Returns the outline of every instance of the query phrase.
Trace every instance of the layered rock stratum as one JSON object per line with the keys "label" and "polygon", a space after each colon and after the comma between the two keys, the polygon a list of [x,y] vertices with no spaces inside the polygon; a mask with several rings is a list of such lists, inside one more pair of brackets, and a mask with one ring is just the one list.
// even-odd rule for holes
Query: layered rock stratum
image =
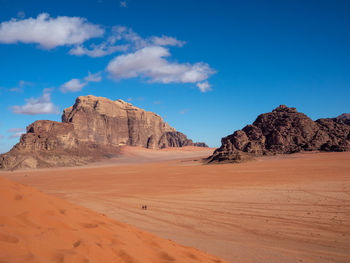
{"label": "layered rock stratum", "polygon": [[89,95],[78,97],[74,105],[63,110],[62,122],[43,120],[36,121],[28,126],[26,134],[22,135],[19,142],[7,153],[0,156],[0,169],[39,168],[45,167],[72,166],[82,165],[100,158],[110,157],[118,154],[121,146],[126,145],[157,149],[169,147],[198,146],[206,147],[206,143],[195,143],[182,133],[177,131],[166,123],[160,116],[152,112],[146,111],[122,100],[113,101],[106,98]]}
{"label": "layered rock stratum", "polygon": [[304,114],[299,112],[294,108],[290,108],[284,105],[281,105],[271,112],[259,115],[252,125],[248,125],[221,140],[222,145],[206,160],[209,162],[239,162],[252,159],[255,157],[264,155],[287,154],[305,151],[346,151],[350,150],[350,114],[343,114],[335,118],[327,118],[314,121]]}

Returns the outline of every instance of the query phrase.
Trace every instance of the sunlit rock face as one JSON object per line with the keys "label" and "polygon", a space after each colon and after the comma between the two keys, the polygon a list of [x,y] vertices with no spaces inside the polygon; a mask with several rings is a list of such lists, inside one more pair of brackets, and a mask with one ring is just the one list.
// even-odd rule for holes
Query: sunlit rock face
{"label": "sunlit rock face", "polygon": [[78,97],[74,105],[63,110],[62,122],[43,120],[36,121],[27,127],[27,133],[22,136],[19,143],[15,145],[11,151],[0,156],[0,168],[11,169],[62,166],[74,166],[83,164],[92,160],[118,154],[120,146],[127,145],[156,149],[170,147],[197,146],[205,147],[205,143],[194,143],[183,134],[171,127],[157,114],[141,109],[121,100],[113,101],[106,98],[88,95]]}

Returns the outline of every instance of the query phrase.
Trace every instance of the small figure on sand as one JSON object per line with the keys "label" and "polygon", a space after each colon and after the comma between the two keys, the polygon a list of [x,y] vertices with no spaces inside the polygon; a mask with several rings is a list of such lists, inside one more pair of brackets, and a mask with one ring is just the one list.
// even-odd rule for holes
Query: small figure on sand
{"label": "small figure on sand", "polygon": [[142,205],[142,209],[145,210],[147,210],[147,205]]}

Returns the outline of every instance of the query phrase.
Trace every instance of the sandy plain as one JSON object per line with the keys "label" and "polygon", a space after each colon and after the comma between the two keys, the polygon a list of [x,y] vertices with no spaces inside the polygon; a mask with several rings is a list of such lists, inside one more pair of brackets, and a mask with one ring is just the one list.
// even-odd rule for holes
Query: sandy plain
{"label": "sandy plain", "polygon": [[177,244],[173,241],[160,238],[131,226],[109,218],[105,215],[67,202],[54,196],[45,194],[36,190],[31,187],[0,178],[0,263],[133,263],[150,262],[155,263],[178,262],[188,262],[225,263],[221,259],[195,249]]}
{"label": "sandy plain", "polygon": [[[126,147],[124,151],[124,157],[87,167],[8,172],[1,172],[0,176],[35,187],[40,190],[101,213],[119,221],[127,223],[166,239],[170,239],[184,245],[194,247],[232,262],[282,262],[286,263],[305,262],[350,262],[350,152],[338,153],[307,153],[259,158],[255,161],[238,164],[204,165],[200,162],[201,158],[209,155],[213,149],[203,149],[191,148],[157,151]],[[148,205],[148,210],[142,210],[141,205]]]}

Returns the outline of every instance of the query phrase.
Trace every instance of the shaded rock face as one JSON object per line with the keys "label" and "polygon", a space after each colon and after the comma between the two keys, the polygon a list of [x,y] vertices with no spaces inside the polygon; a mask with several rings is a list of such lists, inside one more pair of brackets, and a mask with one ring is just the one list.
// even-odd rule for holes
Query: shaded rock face
{"label": "shaded rock face", "polygon": [[208,158],[208,162],[239,162],[252,159],[256,156],[279,154],[288,154],[303,151],[311,151],[315,150],[328,151],[346,151],[350,150],[350,126],[346,124],[348,119],[341,116],[349,116],[344,114],[337,118],[329,119],[320,119],[316,121],[312,120],[304,114],[299,112],[294,108],[289,108],[285,105],[281,105],[269,113],[259,115],[253,124],[245,126],[242,130],[235,131],[232,135],[222,138],[222,145]]}
{"label": "shaded rock face", "polygon": [[345,124],[350,125],[350,114],[346,113],[344,113],[335,118],[333,118],[334,121],[338,123],[342,123]]}
{"label": "shaded rock face", "polygon": [[205,143],[194,143],[183,134],[171,127],[157,114],[143,110],[121,100],[114,101],[104,98],[89,95],[78,97],[74,105],[64,110],[62,117],[62,122],[57,122],[45,120],[36,121],[27,127],[27,133],[21,136],[20,142],[13,147],[10,152],[0,155],[0,168],[11,169],[62,166],[73,166],[80,165],[99,158],[108,157],[118,154],[120,146],[126,145],[139,146],[154,149],[169,147],[198,146],[206,147]]}

